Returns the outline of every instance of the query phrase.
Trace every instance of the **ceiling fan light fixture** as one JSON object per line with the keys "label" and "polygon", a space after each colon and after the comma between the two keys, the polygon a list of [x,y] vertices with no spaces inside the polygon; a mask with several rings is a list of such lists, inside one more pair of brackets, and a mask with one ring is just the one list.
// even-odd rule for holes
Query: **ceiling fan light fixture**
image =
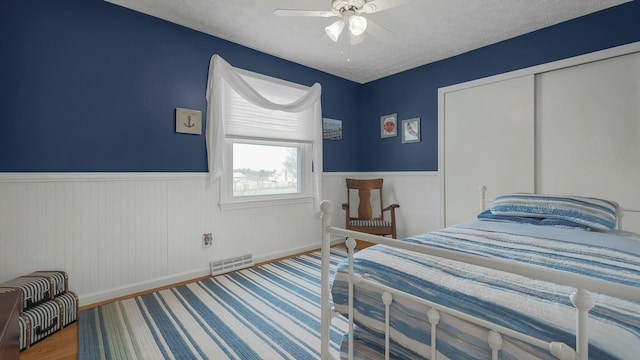
{"label": "ceiling fan light fixture", "polygon": [[368,23],[366,18],[361,16],[356,15],[349,17],[349,29],[353,35],[354,35],[358,36],[363,34],[366,30]]}
{"label": "ceiling fan light fixture", "polygon": [[345,25],[344,21],[342,20],[338,20],[333,23],[325,28],[325,30],[330,39],[334,41],[336,43]]}

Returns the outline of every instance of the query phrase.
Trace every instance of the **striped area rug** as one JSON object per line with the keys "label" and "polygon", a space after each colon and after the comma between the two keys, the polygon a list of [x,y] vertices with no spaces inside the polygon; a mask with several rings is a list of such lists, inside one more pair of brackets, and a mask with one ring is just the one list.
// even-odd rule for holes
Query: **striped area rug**
{"label": "striped area rug", "polygon": [[[320,359],[320,253],[316,252],[239,271],[81,311],[79,322],[79,359],[289,359]],[[338,358],[339,345],[348,325],[340,316],[332,321],[331,336],[331,348],[334,358]],[[331,275],[340,260],[346,256],[344,248],[332,248]]]}

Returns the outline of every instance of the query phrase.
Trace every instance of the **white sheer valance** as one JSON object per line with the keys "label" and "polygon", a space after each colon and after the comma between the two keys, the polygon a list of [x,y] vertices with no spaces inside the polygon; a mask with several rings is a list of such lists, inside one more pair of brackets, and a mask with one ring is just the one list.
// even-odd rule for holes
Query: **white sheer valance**
{"label": "white sheer valance", "polygon": [[[321,86],[317,83],[310,87],[284,85],[283,81],[256,76],[252,76],[247,72],[234,68],[218,55],[213,55],[210,61],[207,90],[206,94],[207,106],[206,140],[210,181],[215,182],[225,170],[225,136],[244,136],[277,139],[285,139],[311,142],[313,150],[312,158],[314,207],[318,210],[322,186],[322,129]],[[278,82],[282,83],[275,96],[273,91],[264,91],[265,87],[278,86]],[[253,111],[260,111],[261,117],[251,116]],[[302,116],[289,116],[285,113],[295,113]],[[237,106],[239,102],[247,102]]]}

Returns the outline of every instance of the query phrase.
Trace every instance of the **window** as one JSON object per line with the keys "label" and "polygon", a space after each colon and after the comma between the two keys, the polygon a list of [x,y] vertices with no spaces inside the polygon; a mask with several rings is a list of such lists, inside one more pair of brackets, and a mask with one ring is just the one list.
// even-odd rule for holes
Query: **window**
{"label": "window", "polygon": [[303,160],[309,156],[310,144],[306,143],[248,139],[239,139],[229,138],[227,142],[227,152],[231,169],[223,175],[223,188],[221,200],[223,204],[242,203],[261,201],[287,201],[311,198],[310,183],[310,171]]}
{"label": "window", "polygon": [[298,176],[302,174],[301,167],[301,147],[293,145],[284,145],[237,142],[233,142],[232,156],[233,160],[233,186],[232,193],[234,197],[243,196],[279,194],[296,194],[301,192],[302,181]]}
{"label": "window", "polygon": [[311,88],[233,68],[214,54],[211,64],[207,94],[208,103],[207,114],[207,146],[209,158],[209,169],[212,180],[221,178],[220,206],[271,205],[275,202],[287,203],[314,200],[314,206],[319,205],[321,184],[322,126],[320,103],[320,87],[317,83]]}

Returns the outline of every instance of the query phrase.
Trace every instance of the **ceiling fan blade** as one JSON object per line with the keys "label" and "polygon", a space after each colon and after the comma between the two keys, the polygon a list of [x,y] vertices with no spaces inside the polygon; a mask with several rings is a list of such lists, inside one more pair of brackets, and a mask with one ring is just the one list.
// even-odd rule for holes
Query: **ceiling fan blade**
{"label": "ceiling fan blade", "polygon": [[390,41],[396,34],[387,29],[368,19],[368,23],[367,27],[366,32],[375,38],[382,41]]}
{"label": "ceiling fan blade", "polygon": [[404,5],[412,0],[374,0],[364,4],[362,8],[362,12],[370,14],[402,5]]}
{"label": "ceiling fan blade", "polygon": [[303,10],[289,9],[275,9],[273,13],[277,16],[294,16],[317,17],[329,17],[338,16],[334,12],[330,11]]}

